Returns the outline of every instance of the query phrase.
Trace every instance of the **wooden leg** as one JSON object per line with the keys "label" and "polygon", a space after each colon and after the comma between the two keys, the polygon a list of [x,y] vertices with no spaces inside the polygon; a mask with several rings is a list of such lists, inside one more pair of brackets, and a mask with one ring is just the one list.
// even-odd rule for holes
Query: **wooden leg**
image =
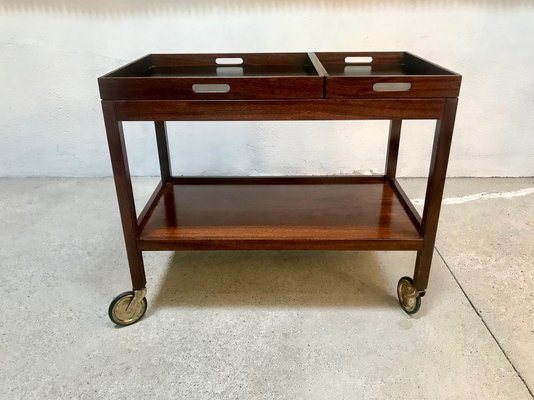
{"label": "wooden leg", "polygon": [[155,121],[156,138],[158,151],[159,161],[162,181],[165,182],[169,180],[172,175],[168,144],[166,125],[165,121]]}
{"label": "wooden leg", "polygon": [[136,239],[138,226],[131,181],[122,126],[122,122],[117,120],[112,102],[103,101],[102,104],[108,143],[119,207],[131,277],[133,290],[140,290],[145,288],[146,282],[142,253],[137,247]]}
{"label": "wooden leg", "polygon": [[[388,143],[385,170],[386,178],[390,181],[395,179],[398,155],[402,120],[391,120],[390,123]],[[387,201],[388,197],[386,193],[386,187],[383,188],[382,196],[380,224],[381,227],[388,227],[390,222],[392,202],[391,201]]]}
{"label": "wooden leg", "polygon": [[434,247],[442,199],[448,161],[453,132],[458,99],[452,98],[445,101],[444,111],[441,120],[437,121],[435,133],[431,160],[422,219],[422,232],[424,236],[424,242],[423,249],[418,251],[416,261],[414,276],[414,285],[417,290],[423,292],[427,288]]}
{"label": "wooden leg", "polygon": [[402,124],[402,120],[391,120],[390,125],[385,172],[386,180],[388,180],[396,194],[403,207],[417,229],[421,232],[421,219],[417,211],[400,185],[396,178],[396,174],[398,161],[398,157]]}
{"label": "wooden leg", "polygon": [[401,130],[402,120],[391,120],[390,125],[388,145],[387,156],[386,161],[385,174],[389,180],[395,179],[396,175],[398,156],[400,141],[400,136]]}

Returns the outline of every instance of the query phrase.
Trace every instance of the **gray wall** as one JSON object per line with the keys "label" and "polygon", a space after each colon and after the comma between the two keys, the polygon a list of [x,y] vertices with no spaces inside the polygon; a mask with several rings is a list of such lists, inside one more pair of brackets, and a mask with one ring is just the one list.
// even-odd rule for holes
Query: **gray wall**
{"label": "gray wall", "polygon": [[[51,176],[105,176],[111,173],[100,109],[96,78],[130,60],[151,52],[227,52],[373,50],[409,50],[459,72],[464,78],[449,171],[449,176],[534,176],[534,77],[534,3],[525,1],[316,1],[312,0],[284,1],[236,0],[156,1],[0,1],[0,176],[46,175]],[[388,123],[376,122],[176,123],[170,125],[175,174],[344,174],[356,171],[381,171]],[[433,126],[428,122],[409,122],[406,127],[401,149],[400,174],[406,176],[425,176],[428,169],[428,154]],[[154,175],[158,173],[152,125],[144,123],[126,124],[132,167],[134,175]]]}

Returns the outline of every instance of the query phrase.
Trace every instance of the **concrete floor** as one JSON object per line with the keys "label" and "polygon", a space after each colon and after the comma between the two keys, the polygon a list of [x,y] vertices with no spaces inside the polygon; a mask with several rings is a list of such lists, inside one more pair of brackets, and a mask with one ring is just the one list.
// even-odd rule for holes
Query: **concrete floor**
{"label": "concrete floor", "polygon": [[[127,328],[115,328],[106,314],[112,296],[129,289],[129,278],[112,179],[0,179],[0,271],[3,277],[0,305],[0,399],[113,399],[136,398],[224,399],[531,399],[534,386],[534,245],[534,192],[523,189],[534,188],[534,179],[449,179],[442,215],[429,289],[419,313],[414,317],[406,316],[397,304],[395,290],[398,277],[412,274],[414,253],[408,252],[149,252],[145,254],[149,309],[142,322]],[[136,179],[136,194],[140,203],[152,191],[152,179]],[[422,198],[424,180],[407,180],[404,185],[411,197]],[[496,192],[500,195],[464,197],[483,192]]]}

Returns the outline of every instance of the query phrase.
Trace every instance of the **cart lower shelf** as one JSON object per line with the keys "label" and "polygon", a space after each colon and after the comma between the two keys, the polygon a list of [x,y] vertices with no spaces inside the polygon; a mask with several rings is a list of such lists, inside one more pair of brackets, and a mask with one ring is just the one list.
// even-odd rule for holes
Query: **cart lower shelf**
{"label": "cart lower shelf", "polygon": [[310,249],[323,250],[421,250],[423,239],[410,211],[393,183],[383,177],[303,177],[205,178],[190,178],[175,178],[159,186],[139,217],[139,233],[137,243],[140,250],[218,249],[239,250],[275,249],[280,250]]}

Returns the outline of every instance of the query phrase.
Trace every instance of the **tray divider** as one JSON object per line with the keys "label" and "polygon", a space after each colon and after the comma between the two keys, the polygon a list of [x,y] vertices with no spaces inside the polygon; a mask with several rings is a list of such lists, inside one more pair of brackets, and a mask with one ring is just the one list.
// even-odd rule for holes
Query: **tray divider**
{"label": "tray divider", "polygon": [[326,69],[321,62],[315,53],[316,52],[308,52],[308,56],[312,63],[318,74],[322,79],[322,97],[323,99],[326,95],[326,79],[329,75]]}
{"label": "tray divider", "polygon": [[319,74],[319,76],[329,76],[329,75],[326,69],[321,62],[315,53],[316,52],[308,52],[308,55],[312,63],[316,70]]}

